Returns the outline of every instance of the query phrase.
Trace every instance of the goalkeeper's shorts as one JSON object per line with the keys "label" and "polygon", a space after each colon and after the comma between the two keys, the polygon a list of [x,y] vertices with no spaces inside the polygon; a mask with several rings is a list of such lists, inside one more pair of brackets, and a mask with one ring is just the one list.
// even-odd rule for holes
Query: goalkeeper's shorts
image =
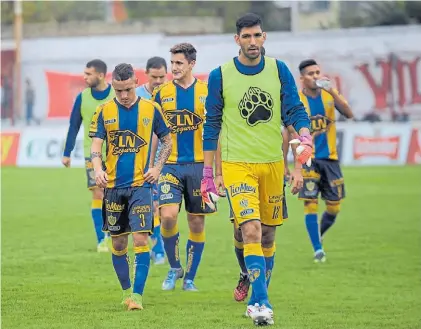
{"label": "goalkeeper's shorts", "polygon": [[268,163],[256,163],[223,162],[222,166],[224,183],[227,190],[227,195],[234,220],[237,226],[240,226],[246,222],[253,220],[259,220],[263,224],[269,226],[278,226],[283,223],[284,215],[284,165],[283,161]]}

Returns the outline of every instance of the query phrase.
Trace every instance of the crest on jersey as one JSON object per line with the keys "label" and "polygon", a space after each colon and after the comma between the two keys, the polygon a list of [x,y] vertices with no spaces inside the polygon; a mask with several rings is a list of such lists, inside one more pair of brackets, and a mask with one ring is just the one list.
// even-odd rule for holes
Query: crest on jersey
{"label": "crest on jersey", "polygon": [[243,208],[247,208],[248,206],[248,200],[246,199],[242,199],[240,202],[240,206]]}
{"label": "crest on jersey", "polygon": [[149,122],[150,124],[151,119],[149,118],[143,118],[142,120],[143,124],[145,127],[148,126]]}
{"label": "crest on jersey", "polygon": [[199,99],[200,103],[205,104],[206,100],[206,96],[199,96]]}
{"label": "crest on jersey", "polygon": [[129,130],[114,130],[109,133],[110,139],[109,138],[110,143],[113,147],[112,154],[115,155],[121,155],[125,153],[138,153],[141,148],[147,144],[145,140],[136,134]]}
{"label": "crest on jersey", "polygon": [[333,120],[327,117],[320,114],[318,114],[314,116],[310,116],[311,126],[311,130],[313,137],[319,135],[328,131],[332,124],[334,124],[335,120]]}
{"label": "crest on jersey", "polygon": [[264,91],[257,87],[250,87],[244,95],[238,105],[241,117],[246,120],[247,124],[253,127],[260,123],[268,122],[272,119],[274,102],[270,94]]}
{"label": "crest on jersey", "polygon": [[203,123],[203,119],[198,115],[186,109],[180,110],[173,110],[165,111],[165,117],[169,124],[172,133],[182,133],[186,131],[193,131],[198,129],[199,125]]}
{"label": "crest on jersey", "polygon": [[170,190],[170,185],[166,183],[162,185],[161,188],[162,193],[167,194]]}
{"label": "crest on jersey", "polygon": [[115,225],[117,221],[117,217],[113,215],[109,215],[107,218],[109,224],[111,225]]}

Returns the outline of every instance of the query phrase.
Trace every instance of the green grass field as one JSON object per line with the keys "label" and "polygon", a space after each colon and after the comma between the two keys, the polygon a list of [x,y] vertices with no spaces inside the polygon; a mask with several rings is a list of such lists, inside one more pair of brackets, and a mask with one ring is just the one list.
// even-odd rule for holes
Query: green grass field
{"label": "green grass field", "polygon": [[[200,293],[184,293],[179,284],[175,292],[164,292],[159,289],[168,267],[151,267],[144,297],[145,311],[128,313],[120,305],[121,291],[108,254],[96,254],[93,227],[90,217],[90,194],[85,188],[84,169],[28,169],[2,168],[2,328],[47,329],[170,328],[253,328],[251,321],[242,317],[246,305],[233,301],[232,292],[238,278],[238,268],[233,250],[231,225],[227,219],[227,202],[223,201],[218,215],[210,217],[207,222],[207,242],[203,259],[196,281]],[[275,314],[275,328],[296,329],[414,329],[421,328],[421,227],[420,222],[421,184],[421,167],[364,168],[344,168],[347,187],[347,196],[337,223],[326,236],[325,243],[328,259],[325,264],[313,264],[312,251],[305,229],[302,204],[288,194],[289,221],[278,230],[276,262],[269,291]],[[187,227],[184,212],[180,216],[182,246],[186,243]],[[182,248],[182,258],[185,263],[185,252]]]}

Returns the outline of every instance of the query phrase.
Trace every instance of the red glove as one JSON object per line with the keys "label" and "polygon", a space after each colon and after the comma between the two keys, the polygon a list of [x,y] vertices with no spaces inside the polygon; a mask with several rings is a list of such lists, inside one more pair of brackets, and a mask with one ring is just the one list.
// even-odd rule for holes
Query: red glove
{"label": "red glove", "polygon": [[312,136],[309,134],[300,135],[298,139],[294,139],[290,141],[290,144],[301,144],[296,148],[297,160],[302,164],[307,164],[307,166],[311,166],[311,160],[313,149],[313,143]]}

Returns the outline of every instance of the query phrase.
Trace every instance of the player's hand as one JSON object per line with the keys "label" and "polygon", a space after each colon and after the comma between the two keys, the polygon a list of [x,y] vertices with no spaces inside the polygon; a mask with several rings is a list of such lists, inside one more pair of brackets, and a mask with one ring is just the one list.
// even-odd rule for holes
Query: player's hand
{"label": "player's hand", "polygon": [[326,77],[321,77],[323,78],[318,79],[319,83],[317,85],[322,89],[330,93],[331,93],[333,89],[333,85],[330,79]]}
{"label": "player's hand", "polygon": [[295,159],[297,160],[302,164],[307,164],[307,166],[311,166],[311,159],[313,148],[313,143],[312,136],[309,134],[302,134],[304,135],[300,135],[298,139],[294,139],[289,142],[291,144],[300,144],[296,149],[297,158]]}
{"label": "player's hand", "polygon": [[147,181],[149,183],[156,183],[158,180],[160,173],[159,169],[155,167],[150,167],[147,172],[143,176],[146,182]]}
{"label": "player's hand", "polygon": [[66,167],[70,167],[71,165],[71,158],[69,157],[63,156],[62,159],[62,161],[61,161],[64,166]]}
{"label": "player's hand", "polygon": [[303,179],[301,165],[300,167],[296,167],[291,173],[289,180],[289,186],[291,186],[291,193],[294,195],[298,193],[301,189],[303,186]]}
{"label": "player's hand", "polygon": [[222,175],[216,175],[214,180],[215,186],[219,196],[222,197],[226,197],[225,187],[224,184],[223,180]]}
{"label": "player's hand", "polygon": [[201,181],[201,193],[203,201],[207,204],[210,209],[215,210],[216,208],[216,204],[219,198],[219,196],[217,190],[215,186],[213,174],[213,170],[212,166],[204,166],[203,173],[203,178]]}
{"label": "player's hand", "polygon": [[107,183],[108,181],[108,177],[105,171],[101,169],[99,170],[95,170],[95,177],[96,185],[101,188],[106,188]]}
{"label": "player's hand", "polygon": [[290,176],[291,174],[289,169],[286,165],[284,171],[284,175],[286,179],[287,180],[289,181],[290,180]]}

